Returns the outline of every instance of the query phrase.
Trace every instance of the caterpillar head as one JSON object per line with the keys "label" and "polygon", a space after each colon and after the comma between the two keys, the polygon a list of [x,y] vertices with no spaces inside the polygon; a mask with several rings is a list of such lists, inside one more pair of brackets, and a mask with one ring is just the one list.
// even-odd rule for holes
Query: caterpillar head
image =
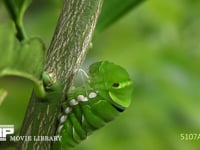
{"label": "caterpillar head", "polygon": [[124,68],[113,63],[106,61],[100,61],[102,62],[97,62],[91,65],[89,69],[89,74],[90,78],[89,82],[90,86],[98,91],[100,96],[104,98],[109,100],[113,106],[117,108],[118,110],[122,111],[130,105],[133,85],[128,73],[127,72]]}

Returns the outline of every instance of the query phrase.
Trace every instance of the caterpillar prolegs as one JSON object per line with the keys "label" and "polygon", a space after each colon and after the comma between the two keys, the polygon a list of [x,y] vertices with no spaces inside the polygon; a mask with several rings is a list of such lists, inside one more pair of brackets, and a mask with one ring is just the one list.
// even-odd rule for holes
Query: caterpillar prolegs
{"label": "caterpillar prolegs", "polygon": [[56,133],[62,136],[62,140],[54,145],[56,147],[60,147],[60,149],[65,149],[76,146],[79,142],[83,140],[95,130],[100,128],[106,124],[106,123],[111,121],[129,106],[131,101],[132,89],[133,85],[129,75],[126,70],[119,66],[113,63],[106,61],[103,61],[92,64],[89,68],[89,77],[87,82],[88,88],[82,87],[70,91],[66,96],[66,101],[63,105],[63,111],[61,116],[59,120],[59,125]]}

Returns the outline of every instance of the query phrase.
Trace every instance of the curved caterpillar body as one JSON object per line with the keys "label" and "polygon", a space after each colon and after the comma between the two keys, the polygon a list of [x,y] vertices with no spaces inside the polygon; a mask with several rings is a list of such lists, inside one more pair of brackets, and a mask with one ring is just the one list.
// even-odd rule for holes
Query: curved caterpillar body
{"label": "curved caterpillar body", "polygon": [[63,111],[59,121],[59,126],[56,133],[62,136],[62,140],[54,145],[57,147],[60,147],[60,149],[66,149],[70,147],[73,147],[88,136],[95,130],[100,128],[106,124],[107,122],[111,121],[118,115],[128,107],[131,101],[132,89],[132,82],[126,70],[119,66],[106,61],[103,61],[92,64],[89,69],[88,89],[84,88],[79,88],[75,90],[70,91],[67,95],[67,100],[63,106]]}

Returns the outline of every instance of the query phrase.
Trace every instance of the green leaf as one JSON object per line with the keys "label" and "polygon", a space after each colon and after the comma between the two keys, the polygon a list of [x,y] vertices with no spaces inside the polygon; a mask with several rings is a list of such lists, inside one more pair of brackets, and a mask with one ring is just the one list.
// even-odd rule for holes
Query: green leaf
{"label": "green leaf", "polygon": [[119,19],[128,12],[134,8],[139,4],[145,0],[123,0],[125,1],[117,0],[104,0],[104,3],[102,7],[102,11],[97,23],[96,30],[98,32],[104,29]]}
{"label": "green leaf", "polygon": [[10,55],[11,55],[14,48],[12,47],[16,46],[17,47],[19,43],[17,42],[16,41],[15,36],[15,32],[16,32],[14,27],[10,21],[5,21],[4,23],[0,24],[0,55],[1,53],[0,58],[0,75],[2,70],[2,69],[7,66],[8,66],[10,59]]}
{"label": "green leaf", "polygon": [[15,23],[15,24],[17,31],[17,38],[20,40],[22,40],[26,38],[26,36],[23,25],[23,17],[26,10],[30,4],[31,2],[31,0],[4,0],[4,2],[12,18]]}
{"label": "green leaf", "polygon": [[42,88],[41,84],[42,84],[41,78],[44,67],[45,59],[45,50],[44,45],[40,39],[38,38],[34,38],[20,42],[16,40],[14,33],[15,33],[15,30],[11,23],[2,23],[4,24],[0,24],[0,55],[0,77],[4,76],[13,75],[14,75],[26,78],[32,81],[36,87],[36,91],[39,96],[44,96],[41,94],[44,94]]}

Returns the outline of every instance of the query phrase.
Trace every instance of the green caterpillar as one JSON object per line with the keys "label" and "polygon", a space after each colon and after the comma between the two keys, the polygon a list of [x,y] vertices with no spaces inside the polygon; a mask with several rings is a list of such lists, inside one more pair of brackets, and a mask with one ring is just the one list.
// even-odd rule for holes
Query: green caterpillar
{"label": "green caterpillar", "polygon": [[84,87],[72,90],[66,96],[67,100],[63,105],[63,111],[61,116],[59,120],[59,125],[57,131],[58,135],[62,136],[62,141],[55,143],[54,147],[61,149],[66,149],[70,147],[74,147],[89,135],[95,130],[100,128],[108,122],[112,120],[123,111],[130,105],[133,85],[129,75],[126,70],[119,66],[107,61],[100,61],[102,62],[97,62],[91,65],[89,69],[89,77],[87,82],[88,88]]}

